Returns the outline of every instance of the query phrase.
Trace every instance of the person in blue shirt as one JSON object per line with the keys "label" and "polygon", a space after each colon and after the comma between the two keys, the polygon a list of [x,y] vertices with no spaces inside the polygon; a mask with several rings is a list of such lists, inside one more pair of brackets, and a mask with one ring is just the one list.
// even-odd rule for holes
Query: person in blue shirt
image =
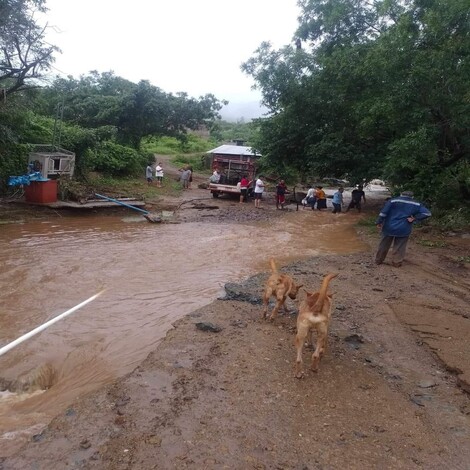
{"label": "person in blue shirt", "polygon": [[410,191],[403,191],[399,197],[392,198],[386,202],[377,219],[376,224],[382,235],[375,258],[376,265],[382,264],[386,257],[389,250],[393,242],[392,257],[392,265],[396,267],[400,267],[404,259],[406,251],[406,246],[414,223],[421,221],[431,216],[431,212],[423,205],[413,199],[413,193]]}
{"label": "person in blue shirt", "polygon": [[332,212],[333,214],[341,212],[343,203],[343,195],[344,189],[343,187],[339,187],[338,191],[334,193],[332,201],[334,207]]}
{"label": "person in blue shirt", "polygon": [[341,212],[341,208],[343,207],[343,193],[344,189],[341,185],[333,195],[333,214],[338,214],[336,213]]}

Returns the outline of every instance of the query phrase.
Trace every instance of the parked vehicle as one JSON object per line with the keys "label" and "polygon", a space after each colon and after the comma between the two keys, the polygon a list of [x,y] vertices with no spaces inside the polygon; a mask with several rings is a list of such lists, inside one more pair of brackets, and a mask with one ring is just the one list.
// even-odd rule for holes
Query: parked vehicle
{"label": "parked vehicle", "polygon": [[229,156],[218,156],[213,158],[212,167],[212,171],[217,170],[220,175],[219,183],[210,182],[208,188],[215,199],[222,194],[226,194],[236,196],[240,196],[240,190],[238,183],[244,175],[251,183],[249,187],[248,194],[250,197],[253,190],[256,167],[253,161],[243,161],[238,158],[232,158]]}

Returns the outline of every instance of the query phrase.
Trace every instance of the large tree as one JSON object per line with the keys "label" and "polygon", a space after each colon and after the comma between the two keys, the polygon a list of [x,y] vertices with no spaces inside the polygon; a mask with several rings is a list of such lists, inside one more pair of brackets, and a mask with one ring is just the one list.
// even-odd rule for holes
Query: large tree
{"label": "large tree", "polygon": [[460,189],[461,196],[468,197],[468,161],[470,149],[470,10],[468,0],[417,0],[406,2],[398,0],[385,0],[370,2],[363,0],[300,0],[301,13],[296,36],[304,42],[301,50],[289,46],[275,52],[268,44],[262,44],[254,57],[242,65],[242,69],[254,77],[272,114],[264,123],[258,145],[270,164],[277,165],[288,157],[298,169],[321,175],[341,176],[347,173],[353,180],[383,175],[394,185],[412,185],[425,196],[433,197],[447,185]]}
{"label": "large tree", "polygon": [[87,75],[82,75],[78,80],[72,77],[56,79],[52,86],[42,91],[38,99],[38,110],[51,116],[57,113],[57,107],[62,108],[61,114],[65,121],[91,128],[110,126],[115,128],[117,141],[138,149],[143,136],[173,136],[183,139],[188,129],[194,129],[219,117],[218,112],[223,104],[211,94],[196,98],[189,97],[186,93],[170,94],[144,80],[136,84],[115,75],[111,72],[100,73],[94,71]]}
{"label": "large tree", "polygon": [[54,60],[53,53],[59,50],[56,46],[47,44],[45,40],[45,32],[48,25],[40,25],[35,18],[35,14],[46,11],[44,0],[0,0],[0,90],[3,103],[9,95],[25,89],[37,86],[37,81],[44,77]]}

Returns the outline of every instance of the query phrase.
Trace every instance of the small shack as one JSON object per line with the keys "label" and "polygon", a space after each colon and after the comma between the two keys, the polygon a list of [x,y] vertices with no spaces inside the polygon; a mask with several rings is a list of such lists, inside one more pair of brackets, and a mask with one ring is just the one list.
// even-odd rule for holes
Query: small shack
{"label": "small shack", "polygon": [[28,162],[32,170],[33,171],[39,171],[44,178],[56,179],[60,176],[65,175],[72,177],[74,172],[75,160],[75,153],[52,145],[35,145],[28,158]]}

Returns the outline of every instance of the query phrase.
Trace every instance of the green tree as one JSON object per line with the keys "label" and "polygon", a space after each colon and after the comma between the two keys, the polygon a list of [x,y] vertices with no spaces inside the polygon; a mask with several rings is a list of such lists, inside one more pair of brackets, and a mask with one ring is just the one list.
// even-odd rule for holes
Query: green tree
{"label": "green tree", "polygon": [[35,12],[46,12],[45,0],[0,0],[0,105],[9,96],[25,89],[37,86],[37,80],[42,79],[54,61],[53,54],[59,50],[56,46],[50,45],[46,42],[45,37],[46,26],[39,25],[34,18]]}
{"label": "green tree", "polygon": [[78,78],[56,79],[52,86],[42,92],[37,102],[37,111],[53,116],[58,106],[63,107],[63,120],[86,127],[115,126],[117,142],[138,149],[144,137],[174,136],[184,141],[187,129],[195,129],[202,124],[209,124],[219,117],[218,112],[223,104],[210,93],[198,99],[188,97],[187,93],[169,94],[144,80],[136,84],[115,75],[111,72],[101,73],[95,71],[86,76]]}
{"label": "green tree", "polygon": [[296,36],[304,40],[304,47],[299,51],[287,46],[276,52],[264,42],[254,56],[242,65],[242,69],[253,77],[263,94],[265,104],[271,111],[271,116],[262,123],[258,146],[269,163],[277,166],[290,159],[289,165],[321,175],[342,176],[346,174],[353,179],[384,176],[395,186],[413,186],[421,196],[434,200],[452,180],[462,197],[468,199],[468,173],[470,114],[469,84],[470,70],[470,12],[468,0],[416,0],[405,3],[397,0],[370,2],[363,0],[300,0],[302,11]]}

